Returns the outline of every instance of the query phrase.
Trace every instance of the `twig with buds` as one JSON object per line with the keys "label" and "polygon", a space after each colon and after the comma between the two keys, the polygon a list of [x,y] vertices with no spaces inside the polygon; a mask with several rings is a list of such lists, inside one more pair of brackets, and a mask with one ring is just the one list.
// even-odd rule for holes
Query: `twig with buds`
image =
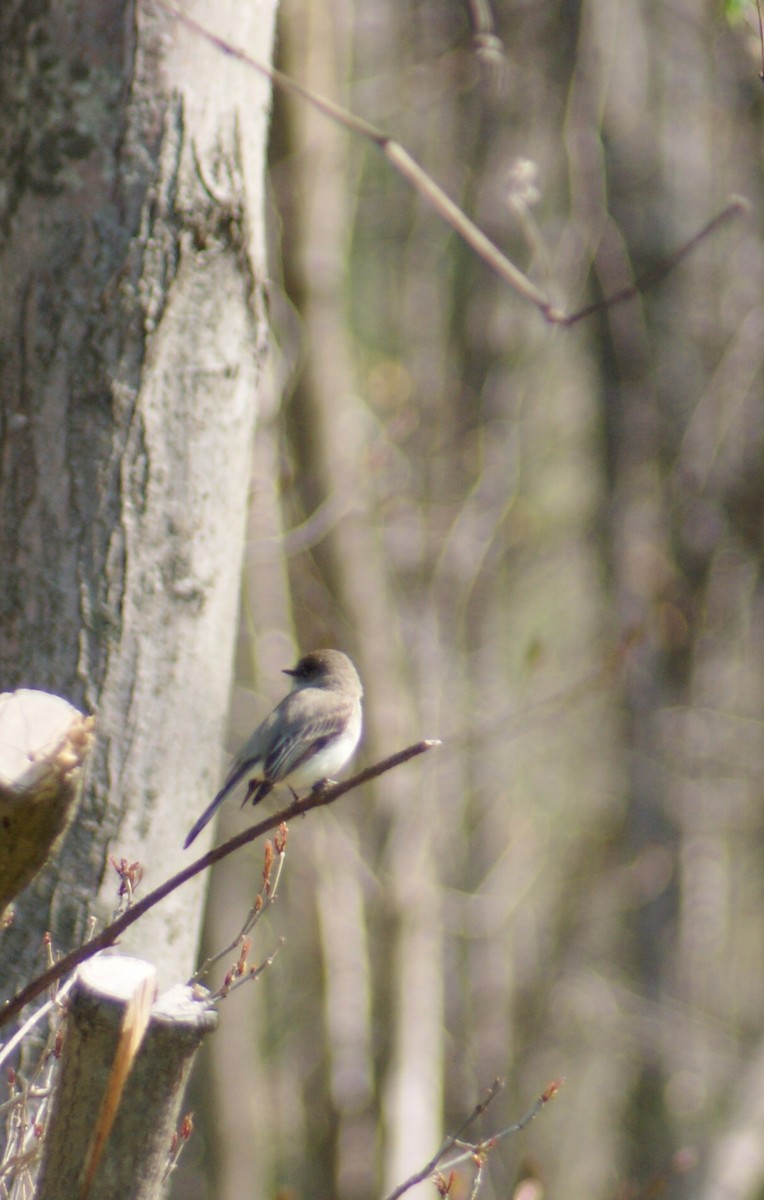
{"label": "twig with buds", "polygon": [[[488,1090],[483,1100],[478,1103],[458,1131],[447,1139],[435,1155],[418,1171],[397,1187],[384,1200],[396,1200],[413,1187],[431,1177],[442,1197],[449,1195],[455,1176],[455,1167],[470,1160],[477,1168],[470,1195],[472,1200],[477,1194],[489,1154],[501,1140],[524,1129],[538,1114],[543,1106],[555,1096],[562,1083],[561,1079],[553,1081],[537,1099],[525,1115],[503,1130],[487,1139],[474,1143],[464,1142],[462,1135],[477,1117],[481,1115],[503,1087],[503,1081],[497,1078]],[[462,1152],[446,1162],[442,1161],[456,1148]]]}
{"label": "twig with buds", "polygon": [[[248,936],[256,924],[275,899],[285,859],[285,853],[288,834],[287,826],[283,823],[279,828],[273,842],[266,840],[264,848],[263,884],[247,917],[239,932],[230,944],[215,954],[209,957],[188,981],[190,986],[197,983],[208,973],[211,967],[243,944],[244,950],[236,967],[237,977],[242,975],[241,963],[248,953],[251,946],[251,940]],[[273,869],[274,860],[277,864],[274,874]]]}
{"label": "twig with buds", "polygon": [[[0,1196],[16,1197],[31,1196],[34,1189],[34,1179],[39,1163],[42,1145],[49,1118],[54,1079],[63,1046],[63,1019],[68,995],[75,981],[73,975],[29,1018],[0,1050],[0,1066],[4,1066],[13,1053],[36,1026],[49,1014],[55,1013],[58,1019],[52,1022],[43,1046],[36,1060],[23,1075],[11,1066],[6,1069],[10,1097],[0,1105],[0,1114],[6,1119],[6,1134],[4,1151],[0,1167]],[[54,964],[55,956],[52,938],[46,933],[43,943],[49,964]],[[92,936],[95,922],[91,918],[87,935]]]}
{"label": "twig with buds", "polygon": [[183,1149],[190,1139],[193,1129],[193,1111],[183,1115],[179,1128],[174,1132],[167,1163],[163,1177],[163,1183],[166,1183],[175,1169]]}
{"label": "twig with buds", "polygon": [[109,862],[119,877],[120,883],[118,890],[118,905],[113,914],[115,918],[131,907],[134,900],[134,895],[143,877],[143,865],[137,861],[131,863],[123,857],[118,860],[113,856],[109,854]]}

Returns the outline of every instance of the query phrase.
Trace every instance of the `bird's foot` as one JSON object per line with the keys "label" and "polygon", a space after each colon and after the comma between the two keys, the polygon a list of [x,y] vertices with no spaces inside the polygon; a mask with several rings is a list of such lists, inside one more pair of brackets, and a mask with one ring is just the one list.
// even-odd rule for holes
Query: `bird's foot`
{"label": "bird's foot", "polygon": [[325,778],[314,783],[311,790],[314,794],[322,792],[331,787],[336,786],[336,781],[329,778]]}

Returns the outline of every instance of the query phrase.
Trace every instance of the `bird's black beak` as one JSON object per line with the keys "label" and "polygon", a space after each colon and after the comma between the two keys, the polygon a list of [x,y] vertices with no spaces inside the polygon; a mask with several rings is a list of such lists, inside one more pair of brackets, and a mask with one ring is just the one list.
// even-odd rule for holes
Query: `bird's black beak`
{"label": "bird's black beak", "polygon": [[297,674],[295,669],[283,669],[282,672],[283,673],[293,677]]}

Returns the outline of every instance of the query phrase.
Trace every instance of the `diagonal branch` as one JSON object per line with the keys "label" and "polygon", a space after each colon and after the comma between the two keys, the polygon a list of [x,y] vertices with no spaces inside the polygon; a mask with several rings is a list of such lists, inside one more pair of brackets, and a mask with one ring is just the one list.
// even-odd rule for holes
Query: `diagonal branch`
{"label": "diagonal branch", "polygon": [[357,116],[330,99],[311,90],[277,69],[266,65],[227,41],[181,10],[170,0],[152,0],[160,9],[228,56],[234,58],[269,79],[271,83],[287,93],[298,97],[350,132],[372,141],[398,172],[495,273],[519,295],[537,308],[548,323],[568,327],[596,312],[637,296],[656,284],[701,243],[731,219],[747,213],[750,206],[746,200],[732,195],[722,210],[646,275],[613,295],[568,314],[555,307],[550,300],[463,211],[401,145],[375,125]]}
{"label": "diagonal branch", "polygon": [[675,267],[707,238],[732,219],[750,213],[750,204],[745,198],[733,195],[729,197],[728,201],[724,208],[691,237],[649,271],[638,277],[634,282],[605,298],[587,305],[575,312],[562,318],[560,323],[568,327],[596,313],[633,298],[645,292],[665,278]]}
{"label": "diagonal branch", "polygon": [[392,165],[482,259],[521,296],[535,305],[550,322],[561,323],[565,315],[554,310],[552,304],[536,286],[463,211],[401,145],[379,128],[345,109],[334,101],[311,90],[277,69],[267,65],[227,41],[187,14],[179,10],[171,0],[153,0],[158,7],[226,55],[246,64],[249,68],[267,77],[271,83],[290,95],[297,96],[345,129],[374,143]]}
{"label": "diagonal branch", "polygon": [[438,740],[424,740],[412,745],[360,772],[347,781],[315,790],[303,799],[297,799],[285,808],[214,848],[149,893],[83,945],[72,951],[28,984],[0,1007],[0,1026],[4,1025],[34,998],[66,975],[82,962],[115,943],[124,931],[169,894],[212,865],[281,824],[312,810],[332,803],[348,792],[440,744]]}

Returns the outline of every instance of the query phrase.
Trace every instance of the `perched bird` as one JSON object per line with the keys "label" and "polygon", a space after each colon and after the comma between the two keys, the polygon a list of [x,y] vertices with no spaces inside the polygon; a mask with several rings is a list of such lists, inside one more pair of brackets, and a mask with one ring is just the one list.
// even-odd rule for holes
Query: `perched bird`
{"label": "perched bird", "polygon": [[295,667],[284,671],[293,678],[292,689],[255,731],[237,756],[221,789],[191,829],[183,844],[186,849],[209,821],[223,800],[247,774],[251,776],[243,804],[251,799],[253,805],[259,803],[277,783],[287,783],[293,788],[307,788],[328,779],[349,761],[359,742],[362,724],[361,700],[363,689],[354,665],[343,652],[327,649],[312,652],[302,657]]}

